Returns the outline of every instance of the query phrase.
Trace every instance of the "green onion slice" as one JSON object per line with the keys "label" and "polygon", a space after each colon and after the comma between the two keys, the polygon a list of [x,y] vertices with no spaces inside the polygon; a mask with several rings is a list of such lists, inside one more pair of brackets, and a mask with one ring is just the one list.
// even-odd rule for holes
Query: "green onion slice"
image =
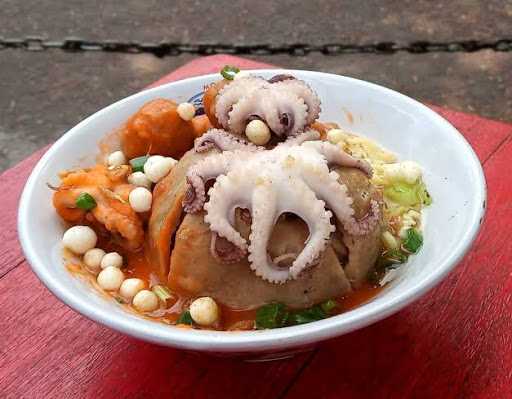
{"label": "green onion slice", "polygon": [[96,207],[96,202],[94,198],[89,194],[85,192],[80,194],[77,198],[75,203],[78,209],[79,208],[88,211]]}
{"label": "green onion slice", "polygon": [[386,251],[381,254],[377,261],[377,269],[381,270],[399,264],[405,263],[408,258],[407,254],[406,254],[399,249],[393,249]]}
{"label": "green onion slice", "polygon": [[256,317],[256,329],[271,329],[281,327],[285,325],[288,319],[289,314],[284,304],[279,303],[271,303],[261,307],[257,310]]}
{"label": "green onion slice", "polygon": [[335,300],[331,299],[322,303],[320,306],[322,309],[326,314],[330,314],[333,309],[337,307],[337,304]]}
{"label": "green onion slice", "polygon": [[407,235],[405,239],[402,244],[403,248],[407,251],[411,253],[417,253],[423,243],[423,238],[420,232],[413,228],[407,230]]}
{"label": "green onion slice", "polygon": [[235,66],[225,65],[220,72],[223,77],[227,80],[233,80],[235,75],[240,72],[240,69]]}
{"label": "green onion slice", "polygon": [[293,325],[309,323],[315,321],[324,319],[328,316],[323,309],[321,305],[317,305],[310,308],[294,312],[290,315],[289,324]]}
{"label": "green onion slice", "polygon": [[193,324],[193,320],[191,316],[190,311],[186,310],[180,316],[176,322],[176,324],[180,324],[191,325]]}
{"label": "green onion slice", "polygon": [[141,157],[134,158],[129,161],[130,164],[133,172],[143,172],[144,170],[144,166],[149,157],[150,156],[139,156]]}
{"label": "green onion slice", "polygon": [[152,287],[152,291],[163,301],[165,302],[173,297],[170,291],[166,286],[160,285],[156,285]]}

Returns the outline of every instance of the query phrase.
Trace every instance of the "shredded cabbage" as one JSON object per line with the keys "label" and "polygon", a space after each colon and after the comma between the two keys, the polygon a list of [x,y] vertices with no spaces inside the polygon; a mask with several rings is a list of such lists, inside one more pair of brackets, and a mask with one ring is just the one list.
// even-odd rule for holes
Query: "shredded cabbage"
{"label": "shredded cabbage", "polygon": [[423,182],[419,181],[418,183],[410,184],[403,182],[397,182],[384,188],[384,196],[388,199],[399,205],[420,210],[423,205],[429,205],[433,202]]}

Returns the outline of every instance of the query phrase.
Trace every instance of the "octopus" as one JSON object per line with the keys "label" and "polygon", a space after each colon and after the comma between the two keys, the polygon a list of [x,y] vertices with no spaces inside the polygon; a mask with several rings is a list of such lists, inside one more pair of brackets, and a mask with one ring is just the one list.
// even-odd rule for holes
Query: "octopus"
{"label": "octopus", "polygon": [[266,123],[271,131],[278,137],[285,138],[296,135],[302,132],[318,118],[320,111],[320,100],[314,91],[304,82],[289,75],[277,75],[268,80],[254,76],[242,77],[231,82],[221,81],[210,86],[206,91],[204,97],[205,111],[214,125],[236,135],[243,136],[247,124],[254,119],[260,119]]}
{"label": "octopus", "polygon": [[[183,202],[185,212],[194,214],[205,209],[204,221],[208,224],[212,234],[211,250],[217,259],[236,262],[247,255],[250,267],[257,276],[270,283],[279,284],[295,279],[308,268],[317,263],[336,229],[331,220],[335,218],[345,232],[354,236],[365,235],[373,229],[380,217],[379,203],[373,199],[368,213],[359,219],[354,217],[353,200],[338,173],[332,170],[333,165],[356,168],[371,176],[371,167],[365,161],[354,158],[328,142],[319,141],[319,132],[309,130],[269,150],[249,144],[220,130],[211,130],[195,141],[195,151],[200,152],[215,147],[223,152],[206,157],[189,168],[186,177],[188,186]],[[297,254],[290,254],[272,259],[268,253],[269,242],[277,220],[287,214],[296,215],[307,225],[309,236],[303,249]],[[235,216],[238,209],[244,209],[245,219],[251,221],[248,240],[235,228]],[[206,184],[215,179],[213,185],[206,196]],[[291,260],[286,268],[279,265],[282,260]],[[223,251],[230,256],[222,256]]]}

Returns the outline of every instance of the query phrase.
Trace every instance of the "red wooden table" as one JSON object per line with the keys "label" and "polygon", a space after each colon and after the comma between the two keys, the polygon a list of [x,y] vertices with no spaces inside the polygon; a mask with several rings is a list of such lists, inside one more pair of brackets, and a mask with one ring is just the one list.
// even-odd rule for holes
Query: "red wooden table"
{"label": "red wooden table", "polygon": [[[423,298],[392,317],[364,329],[321,344],[315,350],[287,360],[268,363],[248,363],[238,360],[201,356],[142,342],[107,329],[75,313],[52,296],[39,282],[25,261],[17,241],[16,216],[19,195],[32,168],[44,151],[40,151],[0,176],[2,199],[0,220],[0,398],[42,398],[83,397],[106,398],[201,397],[286,398],[305,397],[364,398],[511,398],[512,391],[512,174],[508,168],[512,157],[512,126],[465,114],[434,108],[462,132],[472,145],[484,166],[489,192],[487,216],[481,232],[471,252],[447,279]],[[265,65],[227,56],[213,56],[195,60],[162,79],[159,83],[217,71],[227,62],[251,69]]]}

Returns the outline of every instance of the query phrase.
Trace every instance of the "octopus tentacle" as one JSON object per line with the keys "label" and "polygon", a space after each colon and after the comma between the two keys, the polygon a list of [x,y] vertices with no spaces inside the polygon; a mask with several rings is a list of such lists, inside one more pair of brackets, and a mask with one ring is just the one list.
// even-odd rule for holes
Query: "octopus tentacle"
{"label": "octopus tentacle", "polygon": [[320,139],[320,135],[318,131],[311,129],[308,130],[301,133],[300,133],[296,136],[288,138],[285,142],[280,143],[278,146],[284,146],[289,147],[297,145],[301,145],[303,143],[307,141],[313,141],[318,140]]}
{"label": "octopus tentacle", "polygon": [[211,237],[210,252],[214,258],[220,263],[235,263],[240,261],[247,255],[247,251],[241,249],[233,244],[223,237],[219,236],[216,232],[212,232]]}
{"label": "octopus tentacle", "polygon": [[230,242],[243,251],[247,251],[247,242],[233,226],[234,224],[235,211],[237,207],[248,207],[250,191],[241,189],[238,179],[236,177],[223,175],[219,177],[210,191],[210,200],[203,206],[207,213],[204,219],[210,226],[210,230],[216,233]]}
{"label": "octopus tentacle", "polygon": [[296,79],[284,79],[273,84],[278,87],[283,87],[285,91],[290,92],[294,94],[299,98],[303,100],[307,106],[307,111],[306,126],[312,123],[318,118],[321,111],[321,104],[320,100],[316,94],[304,81]]}
{"label": "octopus tentacle", "polygon": [[[236,134],[241,135],[243,134],[250,118],[256,118],[266,122],[266,109],[268,105],[265,101],[265,97],[263,97],[260,90],[253,91],[253,93],[242,98],[235,104],[233,106],[228,116],[229,118],[228,122],[229,130]],[[263,90],[268,91],[267,89],[261,89]]]}
{"label": "octopus tentacle", "polygon": [[363,217],[357,220],[355,218],[346,225],[343,226],[348,232],[354,235],[364,235],[371,231],[379,221],[380,217],[380,208],[379,203],[375,200],[371,200],[370,205],[370,209],[368,213]]}
{"label": "octopus tentacle", "polygon": [[215,107],[215,114],[222,127],[228,128],[229,113],[232,107],[241,99],[251,93],[258,88],[267,86],[270,84],[260,77],[249,76],[249,77],[238,79],[223,87],[217,96]]}
{"label": "octopus tentacle", "polygon": [[[251,229],[249,252],[249,258],[251,267],[257,275],[272,283],[283,283],[290,279],[295,279],[305,269],[316,261],[324,250],[331,234],[335,229],[330,220],[332,213],[325,210],[325,205],[323,201],[316,199],[315,194],[302,181],[298,180],[294,182],[294,193],[283,193],[279,195],[271,185],[258,185],[253,194],[253,222]],[[295,213],[301,217],[309,227],[310,235],[303,250],[297,257],[289,268],[280,268],[275,262],[271,260],[267,252],[267,248],[274,223],[278,216],[278,211]],[[278,209],[277,200],[284,205]]]}
{"label": "octopus tentacle", "polygon": [[211,129],[195,140],[194,147],[196,152],[204,152],[212,148],[216,148],[221,151],[232,151],[237,150],[256,151],[264,148],[255,145],[229,133],[221,129]]}
{"label": "octopus tentacle", "polygon": [[320,141],[309,141],[302,144],[305,146],[315,148],[317,152],[324,156],[328,163],[340,166],[352,167],[357,168],[364,172],[369,177],[371,177],[373,172],[370,164],[363,160],[355,158],[345,152],[337,146],[328,142]]}
{"label": "octopus tentacle", "polygon": [[265,120],[272,131],[279,136],[294,136],[304,129],[307,113],[307,107],[303,100],[292,93],[276,89],[272,87],[269,91],[269,97],[261,99],[265,105]]}
{"label": "octopus tentacle", "polygon": [[287,269],[277,267],[269,258],[267,250],[268,242],[271,235],[273,226],[277,218],[277,194],[271,185],[259,185],[254,189],[252,197],[252,217],[251,232],[249,238],[250,243],[248,259],[252,270],[259,276],[265,280],[274,283],[283,283],[290,278],[290,274]]}
{"label": "octopus tentacle", "polygon": [[279,74],[275,75],[269,79],[268,80],[269,83],[275,83],[280,82],[286,80],[290,80],[297,79],[293,76],[288,74]]}
{"label": "octopus tentacle", "polygon": [[325,201],[329,207],[334,213],[338,220],[350,234],[357,235],[361,235],[365,233],[359,226],[354,217],[354,211],[352,207],[353,199],[349,196],[347,186],[338,182],[338,174],[334,172],[329,173],[325,170],[319,170],[303,169],[302,176],[307,185],[316,193],[317,197]]}
{"label": "octopus tentacle", "polygon": [[191,167],[188,172],[186,178],[188,185],[183,202],[183,206],[186,213],[194,213],[200,211],[202,208],[206,199],[205,183],[209,180],[213,179],[222,174],[227,173],[233,160],[236,156],[236,153],[230,152],[225,152],[214,156],[210,156],[200,161]]}

